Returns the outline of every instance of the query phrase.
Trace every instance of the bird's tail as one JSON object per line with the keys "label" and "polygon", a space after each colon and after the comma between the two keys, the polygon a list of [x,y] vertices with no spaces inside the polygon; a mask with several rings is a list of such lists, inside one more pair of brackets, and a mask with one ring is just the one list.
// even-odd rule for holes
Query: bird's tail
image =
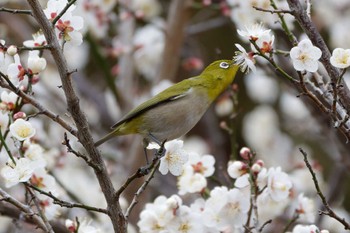
{"label": "bird's tail", "polygon": [[115,132],[116,131],[113,131],[103,137],[101,139],[94,143],[94,144],[97,148],[99,146],[108,140],[116,136],[117,136]]}

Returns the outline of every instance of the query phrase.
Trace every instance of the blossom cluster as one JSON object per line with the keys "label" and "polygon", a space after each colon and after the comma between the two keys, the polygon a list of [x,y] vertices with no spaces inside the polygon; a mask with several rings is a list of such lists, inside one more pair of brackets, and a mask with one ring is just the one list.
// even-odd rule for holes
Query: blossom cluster
{"label": "blossom cluster", "polygon": [[[197,153],[187,152],[189,160],[185,163],[180,159],[172,159],[172,165],[182,167],[182,172],[178,179],[178,195],[173,195],[168,198],[162,195],[156,198],[153,203],[147,204],[141,213],[138,225],[141,232],[241,232],[249,221],[257,222],[261,225],[270,219],[274,219],[286,212],[290,213],[290,219],[297,213],[300,223],[314,223],[316,215],[315,203],[313,198],[306,197],[302,190],[295,189],[298,181],[278,167],[266,168],[262,160],[254,160],[254,156],[248,148],[242,148],[240,153],[243,160],[230,161],[227,168],[227,172],[231,179],[233,187],[221,186],[210,188],[207,179],[213,175],[215,160],[212,155],[198,155]],[[182,144],[179,140],[167,142],[166,147],[171,150],[167,152],[175,155],[186,154],[185,150],[181,148]],[[292,232],[298,232],[298,229],[309,229],[316,226],[296,225]],[[192,204],[185,204],[188,195],[193,195]],[[166,158],[160,162],[165,163],[170,160]],[[252,215],[254,205],[257,211]],[[176,151],[170,148],[177,147]]]}

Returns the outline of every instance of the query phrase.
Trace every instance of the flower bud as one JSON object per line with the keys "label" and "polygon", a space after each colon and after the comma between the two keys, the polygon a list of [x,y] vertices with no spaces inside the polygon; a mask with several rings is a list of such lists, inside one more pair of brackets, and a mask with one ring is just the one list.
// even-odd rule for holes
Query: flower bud
{"label": "flower bud", "polygon": [[76,232],[77,229],[75,228],[77,227],[74,221],[70,220],[71,219],[66,219],[65,224],[65,225],[69,232]]}
{"label": "flower bud", "polygon": [[13,56],[17,54],[18,50],[16,46],[12,45],[8,47],[7,51],[8,55]]}
{"label": "flower bud", "polygon": [[262,168],[259,164],[256,163],[252,165],[254,166],[251,167],[251,170],[255,173],[259,173],[260,172]]}
{"label": "flower bud", "polygon": [[262,160],[257,160],[256,163],[257,164],[261,166],[262,167],[264,167],[264,161]]}
{"label": "flower bud", "polygon": [[19,119],[23,119],[26,118],[26,114],[23,112],[18,112],[14,114],[13,119],[15,120]]}
{"label": "flower bud", "polygon": [[229,162],[229,165],[227,169],[228,173],[230,177],[235,179],[246,173],[246,166],[243,162],[239,161],[235,161],[233,162]]}
{"label": "flower bud", "polygon": [[243,159],[248,160],[252,157],[252,155],[250,149],[251,148],[246,147],[242,147],[239,153],[240,153],[240,155]]}

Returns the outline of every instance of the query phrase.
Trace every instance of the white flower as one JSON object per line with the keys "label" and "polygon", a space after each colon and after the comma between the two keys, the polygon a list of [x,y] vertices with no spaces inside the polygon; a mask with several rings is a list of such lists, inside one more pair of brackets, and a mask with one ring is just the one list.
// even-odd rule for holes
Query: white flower
{"label": "white flower", "polygon": [[1,109],[4,110],[8,111],[13,110],[16,106],[16,104],[18,97],[14,92],[10,92],[4,91],[1,94]]}
{"label": "white flower", "polygon": [[346,68],[350,66],[350,49],[337,48],[333,50],[332,55],[330,59],[331,64],[335,67],[340,68]]}
{"label": "white flower", "polygon": [[36,167],[33,166],[33,162],[26,158],[22,158],[18,159],[14,158],[16,164],[15,164],[11,161],[8,162],[9,165],[2,168],[1,173],[5,181],[5,186],[8,188],[13,186],[21,182],[26,182],[29,180],[33,173],[36,168]]}
{"label": "white flower", "polygon": [[170,222],[174,220],[176,210],[182,205],[182,201],[180,197],[176,195],[174,195],[168,198],[164,196],[160,196],[155,199],[153,203],[146,204],[145,208],[140,214],[140,219],[137,224],[140,229],[140,233],[155,233],[165,231]]}
{"label": "white flower", "polygon": [[19,86],[20,82],[24,80],[23,79],[27,77],[27,72],[25,68],[22,65],[20,61],[20,58],[18,54],[17,53],[14,57],[14,63],[8,65],[7,70],[7,74],[10,80],[15,86]]}
{"label": "white flower", "polygon": [[45,58],[39,57],[37,51],[30,51],[29,54],[28,60],[28,64],[27,68],[33,73],[31,74],[37,74],[42,71],[46,68],[46,62]]}
{"label": "white flower", "polygon": [[23,42],[23,45],[27,47],[34,47],[43,46],[47,44],[46,38],[45,37],[43,33],[39,32],[37,33],[36,33],[32,35],[33,39],[34,40],[28,40]]}
{"label": "white flower", "polygon": [[188,153],[184,150],[182,149],[183,145],[183,141],[179,140],[171,140],[173,141],[166,142],[165,145],[166,152],[164,156],[161,158],[160,163],[159,171],[164,175],[168,173],[169,170],[173,175],[177,176],[181,175],[181,174],[183,170],[183,166],[188,160]]}
{"label": "white flower", "polygon": [[243,162],[239,161],[230,161],[228,165],[227,171],[230,177],[234,179],[235,179],[241,176],[247,172],[246,167],[246,166]]}
{"label": "white flower", "polygon": [[298,197],[296,211],[298,213],[301,220],[306,222],[313,223],[315,220],[316,213],[315,204],[313,200],[309,198],[306,197],[305,198],[303,193],[300,193]]}
{"label": "white flower", "polygon": [[53,199],[49,198],[46,196],[40,194],[38,196],[40,200],[40,203],[39,201],[40,206],[44,212],[47,219],[50,220],[57,219],[57,218],[60,214],[59,210],[60,206],[53,203]]}
{"label": "white flower", "polygon": [[[82,34],[78,31],[82,29],[84,21],[82,17],[78,16],[74,16],[72,13],[76,7],[73,4],[55,24],[55,29],[57,37],[63,42],[64,41],[76,46],[82,44]],[[68,3],[67,0],[49,0],[47,4],[47,8],[43,11],[49,20],[54,20],[57,16],[63,9],[66,5]]]}
{"label": "white flower", "polygon": [[29,159],[35,163],[37,167],[41,167],[42,168],[46,166],[46,161],[43,156],[44,151],[43,149],[40,145],[36,144],[30,144],[28,148],[25,150],[24,157],[25,157]]}
{"label": "white flower", "polygon": [[319,229],[314,225],[296,225],[293,229],[292,233],[315,233],[319,232]]}
{"label": "white flower", "polygon": [[31,123],[22,119],[17,119],[15,122],[10,125],[10,131],[14,137],[21,141],[23,141],[34,136],[36,131],[34,127],[31,124]]}
{"label": "white flower", "polygon": [[0,71],[5,74],[7,74],[8,66],[14,62],[14,57],[9,55],[2,47],[3,46],[5,46],[5,42],[4,40],[0,40]]}
{"label": "white flower", "polygon": [[195,173],[199,173],[206,177],[212,176],[215,170],[214,163],[215,165],[215,158],[211,155],[204,155],[200,156],[199,154],[193,152],[189,154],[189,159],[187,164],[191,166],[192,166],[193,169]]}
{"label": "white flower", "polygon": [[266,34],[269,34],[271,30],[266,30],[263,25],[264,24],[258,23],[260,24],[256,23],[252,25],[250,26],[252,27],[245,27],[246,30],[240,30],[238,29],[237,31],[239,35],[249,40],[251,40],[255,41],[259,39],[262,36]]}
{"label": "white flower", "polygon": [[204,227],[200,212],[193,211],[191,208],[181,205],[176,211],[176,218],[167,225],[167,232],[186,233],[193,233],[204,232]]}
{"label": "white flower", "polygon": [[288,198],[292,184],[291,180],[287,174],[283,172],[282,172],[280,167],[276,168],[270,168],[268,172],[268,176],[267,189],[269,194],[274,201],[281,201]]}
{"label": "white flower", "polygon": [[240,50],[235,52],[235,56],[233,58],[235,64],[240,66],[242,72],[245,72],[248,73],[250,69],[251,70],[254,72],[256,72],[255,62],[254,55],[252,52],[248,53],[246,51],[240,44],[235,44],[235,46]]}
{"label": "white flower", "polygon": [[57,196],[56,193],[56,181],[54,177],[48,174],[46,170],[42,168],[40,168],[35,170],[30,179],[30,183],[36,187],[42,190],[49,192],[53,193],[52,194]]}
{"label": "white flower", "polygon": [[200,173],[194,172],[194,169],[190,166],[185,166],[184,172],[182,174],[178,179],[178,183],[179,195],[183,195],[187,193],[198,193],[203,191],[203,190],[207,185],[207,181],[205,177]]}
{"label": "white flower", "polygon": [[318,68],[318,59],[321,57],[322,53],[320,49],[312,45],[311,41],[308,39],[304,39],[298,43],[298,46],[292,48],[290,52],[290,56],[292,60],[294,68],[298,71],[303,71],[305,70],[311,72],[316,72]]}
{"label": "white flower", "polygon": [[[269,28],[268,30],[264,28],[262,24],[261,23],[259,24],[254,24],[250,27],[246,27],[246,31],[240,30],[238,29],[237,31],[239,35],[251,41],[254,41],[263,53],[268,53],[272,51],[272,45],[274,42],[274,35],[271,34],[271,30]],[[252,47],[255,52],[255,48],[253,45]]]}
{"label": "white flower", "polygon": [[232,228],[239,227],[245,222],[247,218],[247,214],[250,206],[249,195],[246,195],[238,189],[235,188],[228,190],[227,187],[216,187],[210,192],[210,196],[206,202],[202,217],[205,225],[208,227],[215,227],[217,230],[222,231],[228,228]]}

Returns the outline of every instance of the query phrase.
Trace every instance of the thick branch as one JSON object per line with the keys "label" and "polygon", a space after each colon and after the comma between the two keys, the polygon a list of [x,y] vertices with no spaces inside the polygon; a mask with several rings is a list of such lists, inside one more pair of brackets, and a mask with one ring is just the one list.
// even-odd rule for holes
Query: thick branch
{"label": "thick branch", "polygon": [[68,109],[77,127],[78,131],[77,137],[87,152],[90,156],[92,162],[99,164],[101,169],[98,171],[94,169],[97,178],[107,203],[107,209],[114,228],[114,232],[126,232],[126,221],[120,206],[119,201],[114,198],[115,191],[112,183],[110,179],[104,162],[99,152],[94,145],[94,142],[90,132],[89,126],[86,117],[80,108],[79,99],[73,87],[72,80],[72,76],[68,69],[66,60],[62,52],[62,50],[54,31],[51,22],[46,17],[38,1],[39,0],[27,0],[32,9],[33,14],[42,29],[47,41],[50,46],[52,46],[51,53],[56,63],[59,72],[63,90],[67,101]]}
{"label": "thick branch", "polygon": [[[310,39],[314,45],[321,49],[322,53],[320,60],[324,66],[328,73],[334,86],[335,86],[340,75],[339,70],[331,65],[330,60],[331,54],[325,42],[314,24],[307,14],[306,10],[304,10],[301,4],[300,0],[287,0],[291,11],[294,16],[298,22]],[[339,88],[335,87],[338,91],[339,96],[341,100],[341,102],[345,107],[348,113],[350,110],[350,91],[348,87],[345,82],[341,80]]]}

